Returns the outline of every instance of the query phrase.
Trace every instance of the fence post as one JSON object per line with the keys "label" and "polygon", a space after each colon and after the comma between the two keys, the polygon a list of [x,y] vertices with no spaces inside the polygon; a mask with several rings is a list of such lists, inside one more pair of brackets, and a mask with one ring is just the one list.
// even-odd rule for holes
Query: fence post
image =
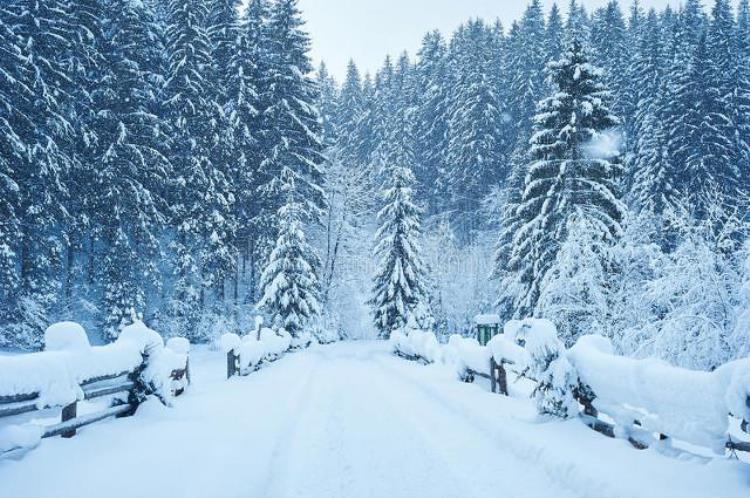
{"label": "fence post", "polygon": [[[63,423],[76,418],[77,414],[77,401],[63,407],[61,415],[61,422]],[[61,437],[66,438],[73,438],[76,434],[76,428],[61,433]]]}
{"label": "fence post", "polygon": [[237,372],[236,363],[236,359],[233,348],[227,352],[227,380],[234,376]]}
{"label": "fence post", "polygon": [[497,380],[496,375],[497,365],[494,357],[490,357],[490,374],[491,390],[492,394],[497,392]]}
{"label": "fence post", "polygon": [[507,377],[507,373],[502,362],[497,366],[498,378],[498,382],[500,394],[507,396],[509,395]]}

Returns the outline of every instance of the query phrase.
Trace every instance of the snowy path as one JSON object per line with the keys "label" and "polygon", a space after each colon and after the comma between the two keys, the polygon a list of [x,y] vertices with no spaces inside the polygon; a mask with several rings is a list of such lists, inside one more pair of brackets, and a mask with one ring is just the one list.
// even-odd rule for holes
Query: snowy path
{"label": "snowy path", "polygon": [[170,411],[150,401],[132,418],[107,422],[85,429],[73,440],[50,439],[18,461],[0,461],[0,494],[3,498],[132,497],[141,498],[307,498],[395,498],[576,497],[723,497],[746,496],[750,490],[750,467],[726,460],[709,463],[672,459],[651,451],[637,452],[621,441],[606,440],[576,422],[536,423],[529,401],[491,395],[478,386],[461,384],[437,367],[424,367],[391,357],[380,343],[351,343],[323,347],[290,356],[246,378],[223,381],[223,355],[203,351],[194,358],[194,386]]}

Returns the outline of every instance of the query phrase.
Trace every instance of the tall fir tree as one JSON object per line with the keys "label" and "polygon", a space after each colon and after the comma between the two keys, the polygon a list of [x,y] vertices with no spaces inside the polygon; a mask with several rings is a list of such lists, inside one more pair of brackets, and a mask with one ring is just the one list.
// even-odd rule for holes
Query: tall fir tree
{"label": "tall fir tree", "polygon": [[100,271],[104,281],[103,304],[103,329],[110,338],[116,338],[121,327],[127,324],[133,311],[144,312],[147,290],[159,284],[160,235],[168,214],[165,200],[160,195],[171,172],[171,165],[162,147],[167,140],[160,122],[156,68],[151,65],[156,56],[152,53],[154,30],[152,13],[143,6],[127,0],[113,0],[107,24],[105,47],[103,51],[109,70],[92,96],[98,110],[96,124],[98,158],[95,179],[96,205],[100,212],[95,218],[104,245]]}
{"label": "tall fir tree", "polygon": [[625,207],[619,199],[618,189],[622,166],[595,145],[603,133],[618,125],[618,119],[612,115],[607,106],[609,95],[601,82],[599,70],[592,66],[582,43],[574,39],[565,56],[549,65],[550,74],[558,90],[550,97],[541,102],[535,121],[535,133],[531,142],[531,163],[526,177],[524,194],[516,214],[521,220],[519,229],[514,233],[509,266],[514,269],[521,289],[516,302],[516,314],[521,316],[533,313],[539,299],[542,282],[557,256],[561,243],[566,240],[568,225],[574,215],[585,217],[601,234],[602,240],[611,241],[619,235]]}
{"label": "tall fir tree", "polygon": [[418,305],[425,305],[426,283],[426,271],[422,258],[419,238],[421,233],[420,211],[414,202],[413,195],[414,176],[407,167],[395,166],[390,168],[383,194],[384,206],[378,214],[380,225],[376,235],[375,255],[377,259],[377,266],[370,304],[372,306],[374,322],[381,338],[388,339],[393,331],[405,326],[414,315]]}
{"label": "tall fir tree", "polygon": [[257,306],[271,316],[272,323],[285,329],[295,337],[299,337],[305,329],[321,312],[319,301],[320,288],[317,273],[321,263],[311,246],[307,243],[303,229],[304,207],[297,199],[299,193],[296,189],[295,182],[296,175],[289,169],[285,169],[282,175],[283,186],[282,191],[285,201],[278,213],[279,233],[273,250],[261,277],[262,297]]}

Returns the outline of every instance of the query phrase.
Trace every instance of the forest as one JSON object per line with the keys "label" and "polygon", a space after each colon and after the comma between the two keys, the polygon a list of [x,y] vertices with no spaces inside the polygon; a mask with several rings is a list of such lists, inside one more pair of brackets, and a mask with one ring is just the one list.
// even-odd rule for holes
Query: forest
{"label": "forest", "polygon": [[353,60],[343,81],[336,81],[324,67],[313,68],[303,14],[292,0],[7,0],[0,7],[0,348],[39,349],[46,326],[60,320],[80,321],[107,343],[138,315],[162,335],[209,343],[225,332],[251,329],[258,315],[292,333],[332,330],[347,338],[386,337],[411,323],[441,336],[470,332],[475,314],[496,312],[504,319],[533,317],[551,319],[567,346],[588,333],[606,335],[623,355],[662,358],[680,366],[709,370],[750,353],[750,198],[750,6],[747,2],[686,0],[679,9],[648,10],[614,1],[592,12],[575,2],[545,11],[538,0],[531,0],[522,18],[507,26],[493,20],[469,19],[453,33],[427,32],[418,53],[387,57],[376,74],[361,73]]}

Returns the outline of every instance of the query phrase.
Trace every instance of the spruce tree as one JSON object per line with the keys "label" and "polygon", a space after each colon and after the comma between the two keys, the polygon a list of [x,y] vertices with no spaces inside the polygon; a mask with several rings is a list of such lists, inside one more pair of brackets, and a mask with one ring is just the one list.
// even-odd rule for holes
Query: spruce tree
{"label": "spruce tree", "polygon": [[514,233],[510,263],[522,287],[516,306],[517,313],[521,315],[532,313],[538,301],[542,282],[557,256],[561,242],[565,241],[570,220],[574,215],[583,216],[600,232],[603,240],[609,241],[618,236],[625,208],[619,199],[618,186],[622,167],[606,153],[595,146],[602,134],[619,124],[617,118],[612,115],[607,106],[609,96],[601,82],[599,71],[591,65],[582,42],[574,41],[563,57],[549,65],[550,75],[558,90],[550,97],[540,102],[531,145],[532,162],[529,167],[522,199],[517,211],[521,227]]}
{"label": "spruce tree", "polygon": [[460,236],[472,237],[472,231],[477,227],[479,207],[489,188],[502,182],[506,175],[504,168],[509,147],[506,141],[507,132],[504,106],[497,92],[497,86],[491,78],[491,61],[489,51],[490,34],[481,21],[472,21],[464,29],[454,47],[453,62],[457,78],[451,91],[452,99],[448,125],[447,162],[450,166],[449,173],[449,192],[452,197],[452,207],[458,218]]}
{"label": "spruce tree", "polygon": [[261,278],[262,297],[257,306],[271,316],[273,324],[284,328],[295,337],[299,336],[311,322],[320,314],[318,270],[320,263],[318,258],[306,240],[303,228],[304,208],[303,204],[297,200],[299,193],[296,189],[295,174],[289,169],[285,169],[282,175],[283,184],[282,191],[285,201],[278,214],[279,232],[275,245]]}
{"label": "spruce tree", "polygon": [[281,173],[288,169],[294,177],[295,187],[304,220],[319,221],[324,205],[324,198],[321,186],[324,174],[319,113],[315,105],[317,98],[317,88],[311,76],[312,68],[308,53],[310,44],[309,36],[303,29],[304,24],[296,0],[280,0],[271,6],[268,24],[269,47],[267,56],[269,63],[266,101],[268,105],[263,111],[264,129],[263,144],[265,155],[259,169],[259,194],[262,200],[258,227],[269,242],[276,238],[276,214],[283,203]]}
{"label": "spruce tree", "polygon": [[104,284],[103,329],[110,338],[116,338],[121,327],[127,324],[133,310],[142,311],[146,308],[146,292],[159,284],[160,238],[167,214],[166,203],[161,196],[170,174],[171,165],[162,148],[167,138],[161,126],[156,97],[158,90],[154,83],[158,77],[152,64],[155,54],[151,53],[154,30],[152,13],[143,6],[128,0],[113,0],[107,25],[107,40],[104,52],[109,72],[93,95],[98,111],[96,125],[98,157],[98,167],[95,174],[95,204],[100,211],[95,218],[103,244],[103,256],[100,269]]}
{"label": "spruce tree", "polygon": [[393,166],[389,171],[383,193],[384,206],[378,214],[380,225],[376,235],[375,255],[377,259],[377,270],[374,279],[373,295],[370,301],[373,311],[374,322],[381,338],[388,339],[393,331],[405,326],[419,305],[425,305],[426,281],[426,271],[421,257],[420,238],[421,232],[420,211],[414,202],[413,195],[414,176],[408,168],[401,166]]}

